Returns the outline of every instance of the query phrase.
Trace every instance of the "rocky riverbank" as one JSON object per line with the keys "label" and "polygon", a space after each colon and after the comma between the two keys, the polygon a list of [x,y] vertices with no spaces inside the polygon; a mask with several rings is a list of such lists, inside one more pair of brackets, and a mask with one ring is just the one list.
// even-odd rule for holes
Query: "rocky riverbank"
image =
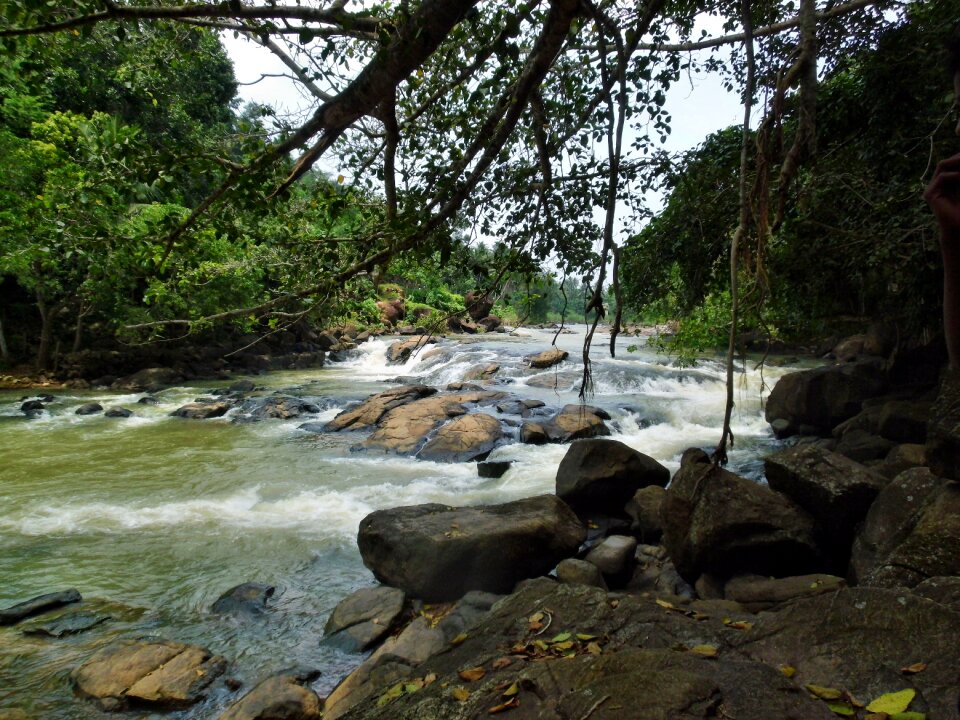
{"label": "rocky riverbank", "polygon": [[[227,660],[211,649],[165,640],[121,640],[74,667],[69,679],[78,695],[104,711],[190,710],[192,718],[471,718],[503,713],[516,718],[746,718],[891,717],[906,720],[960,717],[960,658],[954,640],[960,628],[960,492],[956,481],[959,407],[950,377],[941,394],[930,384],[904,384],[884,360],[860,357],[848,363],[785,376],[774,390],[766,414],[776,432],[794,439],[766,460],[766,486],[713,466],[701,450],[689,450],[674,475],[652,458],[590,429],[604,425],[601,409],[572,407],[549,411],[496,390],[461,385],[441,390],[408,384],[373,396],[315,430],[324,433],[360,431],[358,451],[421,454],[439,438],[450,462],[481,459],[511,426],[514,439],[538,437],[528,426],[537,424],[546,439],[575,420],[585,434],[554,438],[570,443],[551,494],[498,505],[461,508],[435,504],[376,511],[360,524],[358,543],[365,563],[383,584],[345,598],[328,620],[324,642],[350,652],[371,654],[323,700],[312,690],[310,669],[291,670],[239,688]],[[272,587],[250,583],[225,594],[212,609],[248,621],[269,609]],[[463,424],[465,418],[498,417],[497,428]],[[303,411],[274,397],[277,413]],[[93,617],[51,627],[92,627]],[[23,622],[22,607],[0,616]]]}

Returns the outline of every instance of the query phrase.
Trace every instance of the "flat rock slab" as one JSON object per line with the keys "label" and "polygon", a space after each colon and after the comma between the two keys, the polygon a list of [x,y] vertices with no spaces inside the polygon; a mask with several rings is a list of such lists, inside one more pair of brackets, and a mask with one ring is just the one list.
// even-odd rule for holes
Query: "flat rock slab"
{"label": "flat rock slab", "polygon": [[498,505],[460,508],[431,504],[376,511],[360,521],[358,544],[364,563],[382,583],[404,589],[412,596],[429,601],[443,601],[459,598],[471,589],[499,593],[509,592],[518,580],[545,574],[561,560],[574,554],[585,537],[586,530],[569,507],[553,495],[544,495]]}
{"label": "flat rock slab", "polygon": [[[517,592],[499,602],[482,621],[470,629],[464,642],[430,658],[414,670],[405,665],[405,676],[398,672],[384,678],[381,687],[342,716],[351,720],[422,720],[427,717],[455,720],[491,717],[490,710],[511,699],[503,691],[517,683],[516,705],[503,714],[508,718],[563,720],[596,720],[709,718],[823,720],[834,717],[822,702],[814,699],[773,667],[727,652],[728,639],[744,632],[722,624],[725,613],[696,619],[692,607],[658,605],[653,599],[611,594],[583,585],[561,585],[541,578],[524,584]],[[436,680],[417,691],[392,701],[382,697],[397,676],[405,682],[435,674]],[[571,648],[545,651],[533,644],[538,639],[550,648],[554,637],[570,632]],[[547,634],[535,635],[529,617],[552,620]],[[481,668],[478,680],[465,681],[458,672],[470,668]],[[577,634],[594,637],[599,654],[590,651]],[[699,646],[717,651],[719,661],[690,650]],[[452,695],[458,689],[467,693],[459,700]]]}
{"label": "flat rock slab", "polygon": [[322,716],[322,703],[315,692],[304,684],[306,679],[297,675],[281,674],[265,679],[259,683],[237,702],[231,706],[220,716],[220,720],[319,720]]}
{"label": "flat rock slab", "polygon": [[837,591],[848,586],[844,579],[836,576],[819,574],[782,578],[772,578],[756,576],[740,576],[732,579],[724,585],[724,598],[738,603],[752,612],[760,612],[789,601]]}
{"label": "flat rock slab", "polygon": [[105,648],[71,674],[72,680],[79,695],[96,700],[104,710],[121,710],[132,704],[167,709],[187,707],[203,698],[205,688],[226,670],[226,660],[201,647],[163,640],[157,641],[120,641]]}
{"label": "flat rock slab", "polygon": [[[782,664],[797,668],[793,680],[800,686],[811,684],[847,690],[862,702],[868,703],[882,694],[913,688],[917,694],[909,710],[926,713],[929,718],[957,718],[960,696],[957,669],[960,665],[960,615],[944,606],[904,590],[891,590],[861,587],[848,589],[794,602],[773,613],[761,613],[752,628],[734,640],[735,647],[742,654],[775,667]],[[919,662],[926,663],[926,668],[920,673],[904,674],[900,669]]]}
{"label": "flat rock slab", "polygon": [[70,589],[65,591],[45,594],[7,608],[0,610],[0,626],[15,624],[23,620],[82,600],[80,593],[75,589]]}
{"label": "flat rock slab", "polygon": [[349,652],[362,652],[373,646],[392,630],[402,613],[406,596],[403,590],[385,586],[360,589],[348,596],[337,605],[325,625],[325,644],[332,644]]}
{"label": "flat rock slab", "polygon": [[461,416],[441,426],[437,432],[422,448],[418,454],[418,459],[440,462],[468,462],[485,458],[504,436],[499,421],[487,414],[477,413]]}
{"label": "flat rock slab", "polygon": [[431,432],[448,419],[468,414],[467,405],[491,404],[505,397],[505,393],[480,390],[437,395],[412,401],[390,410],[377,421],[377,429],[353,450],[379,450],[384,452],[409,455],[417,453],[423,446]]}
{"label": "flat rock slab", "polygon": [[437,389],[423,385],[403,385],[372,396],[355,407],[347,409],[340,413],[326,425],[327,431],[354,430],[368,429],[376,425],[383,416],[392,409],[407,403],[435,394]]}
{"label": "flat rock slab", "polygon": [[111,619],[110,615],[101,613],[83,612],[68,613],[48,622],[31,626],[23,631],[25,635],[35,635],[59,638],[69,635],[78,634],[89,630]]}

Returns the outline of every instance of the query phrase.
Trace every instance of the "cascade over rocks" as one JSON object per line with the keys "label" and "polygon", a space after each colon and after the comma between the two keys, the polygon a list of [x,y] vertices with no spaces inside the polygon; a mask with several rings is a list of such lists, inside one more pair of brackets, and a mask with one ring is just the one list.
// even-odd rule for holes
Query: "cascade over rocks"
{"label": "cascade over rocks", "polygon": [[437,393],[437,389],[423,385],[402,385],[372,396],[355,407],[349,408],[340,413],[326,425],[326,430],[333,432],[347,429],[354,430],[368,429],[376,424],[387,412],[399,406]]}
{"label": "cascade over rocks", "polygon": [[437,432],[423,447],[418,454],[418,458],[438,462],[468,462],[485,458],[501,439],[503,434],[499,421],[487,414],[477,413],[460,416],[443,425]]}
{"label": "cascade over rocks", "polygon": [[792,447],[769,456],[765,461],[766,475],[770,488],[787,496],[815,519],[821,548],[830,554],[832,567],[838,572],[845,573],[855,528],[863,519],[882,488],[889,482],[885,477],[842,455],[809,444]]}
{"label": "cascade over rocks", "polygon": [[224,657],[213,655],[206,648],[169,641],[124,640],[113,643],[100,651],[72,673],[71,677],[78,694],[96,700],[104,710],[123,710],[131,704],[144,705],[159,709],[176,709],[191,705],[202,699],[206,688],[226,670],[226,662]]}
{"label": "cascade over rocks", "polygon": [[667,490],[661,506],[663,541],[679,573],[692,584],[703,571],[723,576],[745,573],[754,573],[779,577],[808,573],[818,568],[820,557],[812,518],[784,495],[711,464],[705,452],[691,449],[684,453],[681,465]]}
{"label": "cascade over rocks", "polygon": [[386,355],[388,364],[402,364],[406,362],[414,352],[421,350],[428,344],[436,343],[435,339],[425,335],[423,335],[404,340],[398,341],[393,343],[388,347]]}
{"label": "cascade over rocks", "polygon": [[430,602],[457,599],[471,589],[498,593],[509,592],[519,580],[548,572],[561,560],[574,554],[586,535],[585,529],[572,511],[555,495],[544,495],[498,505],[456,508],[437,504],[420,505],[375,511],[361,521],[357,542],[364,563],[383,584],[401,588],[413,596]]}
{"label": "cascade over rocks", "polygon": [[599,511],[613,515],[622,513],[626,504],[639,489],[651,486],[665,487],[670,478],[669,471],[654,459],[629,447],[620,441],[601,439],[580,439],[571,444],[558,468],[556,479],[556,494],[578,512]]}
{"label": "cascade over rocks", "polygon": [[836,425],[860,412],[864,400],[880,395],[885,387],[885,363],[876,357],[848,364],[823,367],[783,375],[774,387],[767,401],[765,416],[780,437],[801,433],[828,435]]}

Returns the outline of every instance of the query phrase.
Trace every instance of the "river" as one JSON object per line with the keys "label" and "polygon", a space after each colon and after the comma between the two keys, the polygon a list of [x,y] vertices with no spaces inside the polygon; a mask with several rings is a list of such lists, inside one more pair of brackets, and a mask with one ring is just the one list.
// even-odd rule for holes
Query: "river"
{"label": "river", "polygon": [[[231,675],[248,686],[265,675],[292,666],[310,666],[323,671],[314,687],[323,695],[362,658],[320,645],[324,622],[337,602],[355,589],[375,583],[354,545],[359,520],[377,508],[432,502],[461,505],[501,502],[551,491],[566,446],[503,445],[489,459],[514,461],[502,479],[479,479],[475,464],[439,464],[401,457],[351,452],[357,433],[315,434],[298,429],[305,419],[236,423],[232,417],[191,421],[169,416],[173,409],[229,382],[211,382],[167,389],[156,395],[159,405],[137,404],[144,394],[120,395],[106,391],[61,391],[39,418],[26,418],[19,410],[23,392],[0,392],[0,608],[46,592],[75,587],[84,595],[83,609],[110,615],[111,620],[85,633],[58,639],[23,634],[35,621],[0,629],[0,708],[19,707],[35,718],[100,718],[106,715],[73,695],[68,674],[98,648],[118,637],[156,637],[201,644],[229,658]],[[404,378],[440,387],[457,380],[474,364],[496,362],[502,367],[491,387],[557,407],[576,401],[583,327],[556,340],[572,357],[559,368],[530,373],[521,358],[550,346],[552,332],[523,329],[521,337],[491,334],[440,343],[446,350],[425,359],[422,353],[401,366],[386,364],[387,337],[368,341],[346,359],[317,370],[277,372],[252,378],[265,393],[280,391],[312,399],[324,410],[307,421],[328,421],[350,403],[392,386],[389,381]],[[616,360],[608,356],[606,335],[598,335],[593,349],[595,392],[589,403],[608,409],[613,436],[675,470],[685,447],[712,447],[719,437],[725,394],[723,366],[707,359],[693,369],[678,369],[633,338],[620,338]],[[761,382],[771,387],[784,368],[754,369],[750,363],[737,382],[731,469],[758,479],[762,474],[761,456],[777,445],[761,415]],[[258,620],[244,622],[210,613],[210,604],[227,589],[250,580],[277,586],[269,614]],[[134,410],[132,418],[75,415],[78,405],[93,401]],[[228,699],[224,691],[176,717],[215,718]]]}

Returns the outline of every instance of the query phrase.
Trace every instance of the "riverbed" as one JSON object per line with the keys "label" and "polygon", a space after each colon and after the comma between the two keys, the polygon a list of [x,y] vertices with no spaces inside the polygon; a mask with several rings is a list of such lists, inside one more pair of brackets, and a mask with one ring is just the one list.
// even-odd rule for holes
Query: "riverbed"
{"label": "riverbed", "polygon": [[[567,447],[506,444],[495,449],[489,459],[513,461],[502,479],[478,478],[476,463],[444,464],[350,450],[364,436],[353,433],[312,433],[298,426],[330,420],[349,404],[408,380],[441,387],[460,380],[475,364],[498,363],[501,368],[485,386],[558,407],[578,401],[583,327],[556,339],[571,358],[556,368],[532,373],[522,359],[551,345],[552,332],[522,329],[517,336],[493,334],[439,341],[440,353],[421,352],[402,365],[387,365],[386,349],[395,338],[378,338],[319,370],[278,372],[253,377],[259,395],[280,392],[311,399],[322,411],[307,418],[238,423],[234,413],[208,421],[170,417],[172,410],[231,382],[198,383],[162,390],[155,405],[139,403],[146,393],[124,394],[108,391],[60,391],[39,417],[29,418],[19,411],[24,392],[0,392],[0,608],[46,592],[75,587],[85,596],[84,608],[112,618],[86,633],[57,639],[24,635],[37,621],[0,629],[0,708],[17,707],[38,718],[100,718],[106,715],[73,695],[68,674],[96,649],[119,637],[153,637],[202,644],[231,661],[229,674],[248,686],[265,675],[292,666],[311,666],[323,672],[314,686],[322,696],[362,658],[320,644],[325,620],[340,598],[375,581],[363,566],[355,542],[359,520],[375,509],[428,502],[463,505],[501,502],[553,491],[556,471]],[[595,386],[589,402],[610,412],[611,436],[657,459],[673,471],[687,446],[712,447],[719,438],[725,394],[723,365],[710,359],[684,370],[644,347],[641,338],[620,338],[616,359],[610,358],[604,334],[592,350]],[[755,368],[749,360],[737,378],[731,470],[761,480],[763,455],[778,446],[762,416],[762,399],[786,368]],[[243,621],[213,614],[209,607],[225,590],[249,580],[278,587],[265,617]],[[75,415],[78,406],[91,401],[133,410],[130,418]],[[215,717],[230,698],[223,690],[177,717]]]}

